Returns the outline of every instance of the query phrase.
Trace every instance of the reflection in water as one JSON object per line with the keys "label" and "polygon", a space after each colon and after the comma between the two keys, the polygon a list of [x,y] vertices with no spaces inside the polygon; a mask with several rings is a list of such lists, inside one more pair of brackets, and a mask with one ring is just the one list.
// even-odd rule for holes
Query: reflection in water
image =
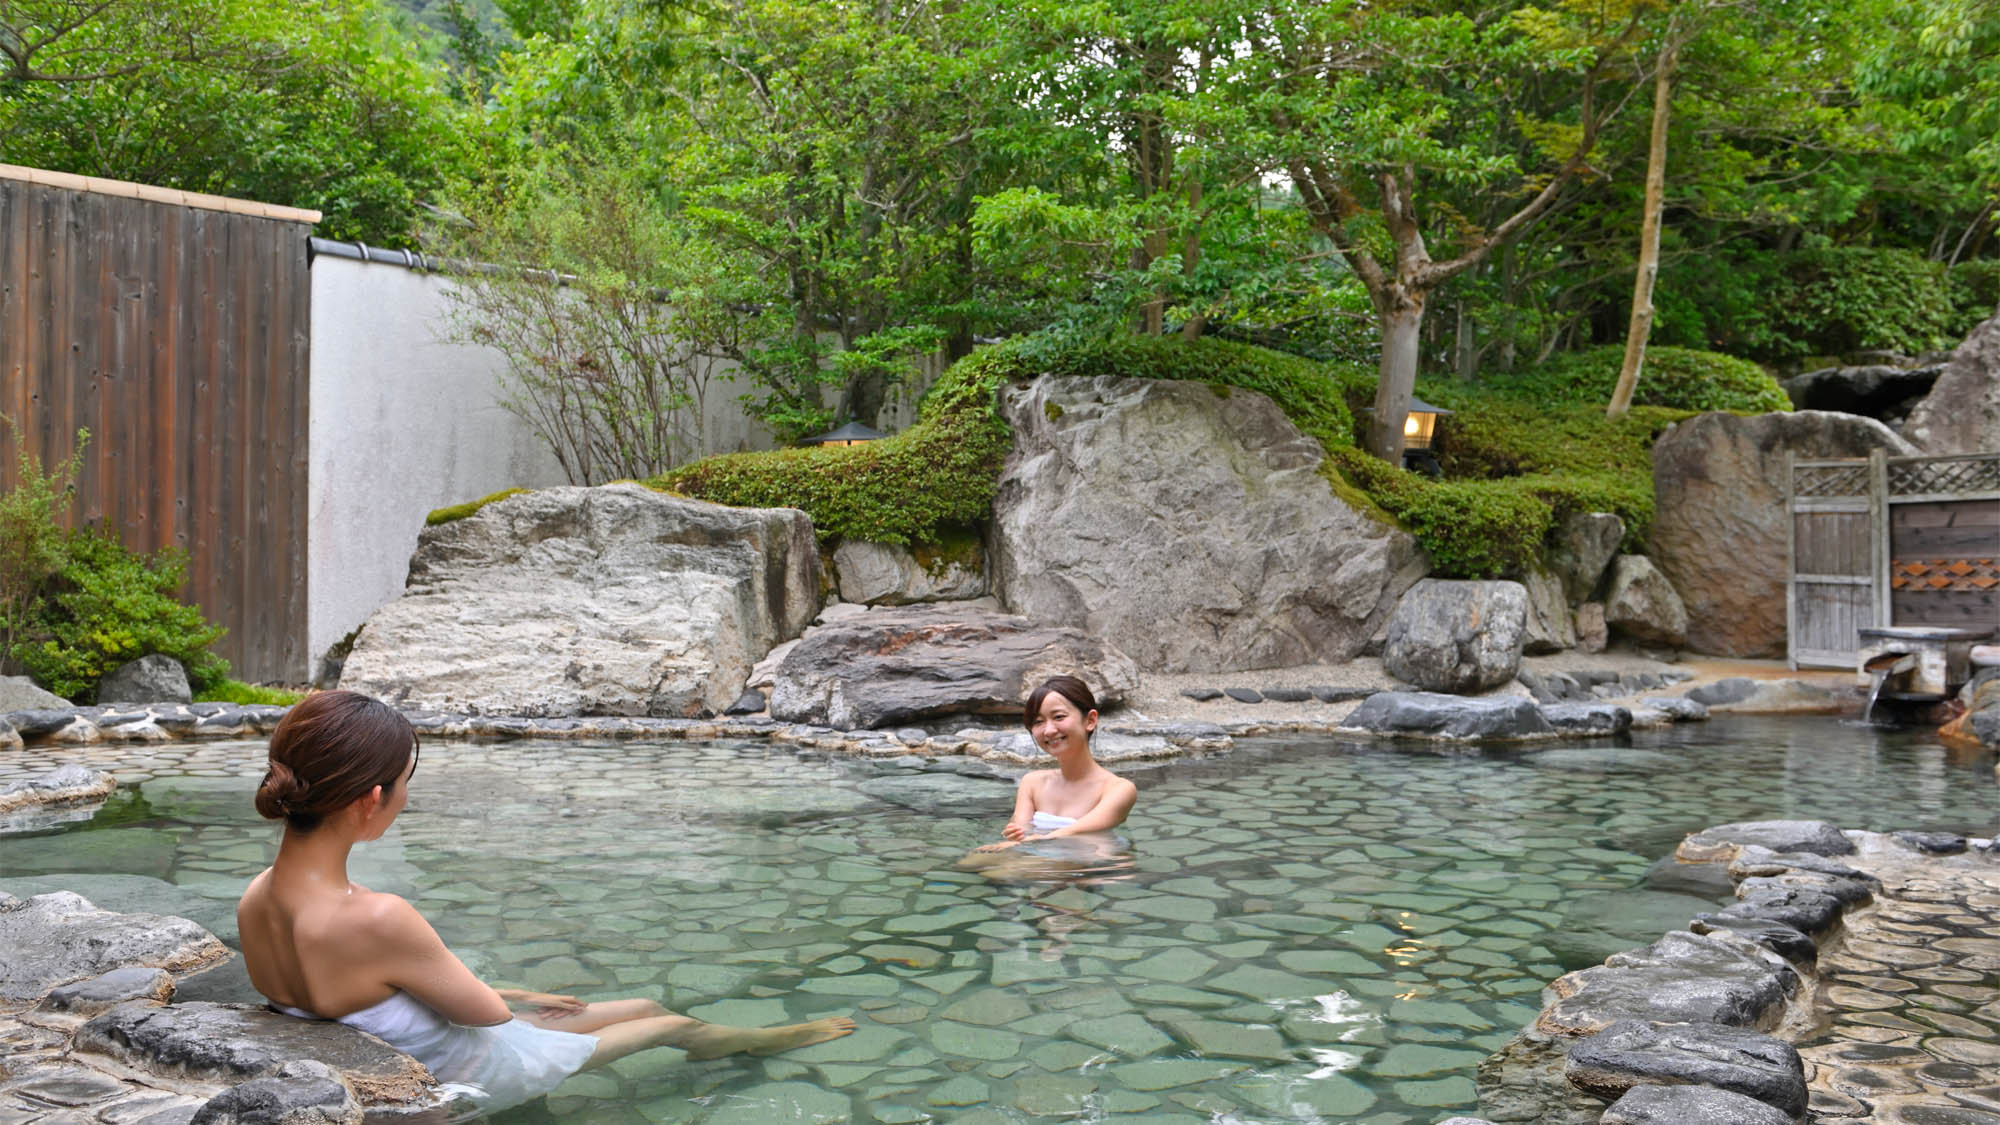
{"label": "reflection in water", "polygon": [[1069,936],[1087,929],[1101,928],[1105,923],[1094,910],[1062,902],[1060,892],[1072,888],[1097,888],[1108,884],[1133,880],[1137,873],[1136,857],[1129,840],[1120,833],[1102,832],[1031,841],[997,852],[973,851],[958,862],[961,869],[978,872],[996,885],[1019,887],[1024,891],[1016,916],[1035,925],[1046,939],[1038,953],[1045,962],[1059,960],[1069,948]]}

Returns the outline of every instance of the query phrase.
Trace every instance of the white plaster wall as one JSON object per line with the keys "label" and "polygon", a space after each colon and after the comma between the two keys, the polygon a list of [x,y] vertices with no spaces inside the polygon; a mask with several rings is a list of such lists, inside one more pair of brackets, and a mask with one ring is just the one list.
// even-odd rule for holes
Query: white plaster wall
{"label": "white plaster wall", "polygon": [[308,650],[313,675],[326,650],[402,590],[419,532],[429,511],[514,486],[537,487],[567,483],[554,458],[519,419],[499,405],[502,359],[490,349],[444,342],[448,279],[398,266],[319,255],[312,262],[308,559]]}

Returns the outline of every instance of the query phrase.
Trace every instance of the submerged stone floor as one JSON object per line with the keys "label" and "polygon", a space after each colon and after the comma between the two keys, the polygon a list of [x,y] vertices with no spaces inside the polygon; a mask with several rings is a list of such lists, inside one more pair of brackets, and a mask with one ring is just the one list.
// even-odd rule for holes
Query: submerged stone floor
{"label": "submerged stone floor", "polygon": [[1863,1121],[1917,1125],[2000,1125],[2000,860],[1978,854],[1938,858],[1897,857],[1858,865],[1883,880],[1874,905],[1849,914],[1844,932],[1820,957],[1816,1016],[1824,1020],[1825,1031],[1798,1042],[1810,1089],[1810,1114],[1818,1122]]}

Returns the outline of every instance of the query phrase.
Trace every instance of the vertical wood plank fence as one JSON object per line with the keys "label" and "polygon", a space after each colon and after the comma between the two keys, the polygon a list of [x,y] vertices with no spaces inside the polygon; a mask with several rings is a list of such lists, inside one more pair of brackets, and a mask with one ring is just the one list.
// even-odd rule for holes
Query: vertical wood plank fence
{"label": "vertical wood plank fence", "polygon": [[1975,629],[2000,629],[2000,453],[1890,458],[1878,451],[1868,459],[1795,461],[1787,477],[1791,551],[1788,590],[1788,653],[1793,666],[1854,667],[1860,628],[1879,626],[1944,626]]}
{"label": "vertical wood plank fence", "polygon": [[[243,679],[299,681],[306,675],[306,554],[310,291],[306,250],[314,213],[0,166],[0,413],[13,418],[30,450],[48,464],[67,454],[80,427],[91,431],[78,479],[71,522],[108,528],[135,551],[177,546],[191,556],[184,596],[229,631],[217,648]],[[17,454],[11,437],[0,428],[0,487],[14,484]]]}

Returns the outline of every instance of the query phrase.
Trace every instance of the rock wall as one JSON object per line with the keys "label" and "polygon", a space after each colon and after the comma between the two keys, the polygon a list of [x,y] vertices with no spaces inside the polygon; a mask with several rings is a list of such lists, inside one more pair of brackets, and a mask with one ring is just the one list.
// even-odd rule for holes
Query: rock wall
{"label": "rock wall", "polygon": [[818,557],[809,518],[792,509],[740,509],[665,496],[635,484],[541,490],[489,505],[468,518],[425,530],[412,561],[406,593],[371,616],[343,669],[340,686],[382,697],[406,708],[543,717],[587,714],[690,716],[719,713],[736,699],[752,664],[774,645],[800,633],[818,609]]}
{"label": "rock wall", "polygon": [[1881,423],[1852,415],[1807,411],[1745,417],[1722,413],[1703,414],[1678,424],[1660,437],[1652,452],[1656,512],[1646,552],[1679,594],[1687,615],[1687,645],[1699,653],[1738,657],[1781,656],[1786,646],[1786,517],[1783,500],[1787,458],[1862,458],[1878,447],[1892,456],[1913,455],[1917,450]]}
{"label": "rock wall", "polygon": [[1341,502],[1318,472],[1324,451],[1262,394],[1185,382],[1049,376],[1002,393],[1002,408],[1016,435],[996,497],[991,539],[993,590],[1009,610],[1047,624],[1073,626],[1111,642],[1147,669],[1169,672],[1237,670],[1351,660],[1381,626],[1401,593],[1427,570],[1411,536],[1376,523]]}

